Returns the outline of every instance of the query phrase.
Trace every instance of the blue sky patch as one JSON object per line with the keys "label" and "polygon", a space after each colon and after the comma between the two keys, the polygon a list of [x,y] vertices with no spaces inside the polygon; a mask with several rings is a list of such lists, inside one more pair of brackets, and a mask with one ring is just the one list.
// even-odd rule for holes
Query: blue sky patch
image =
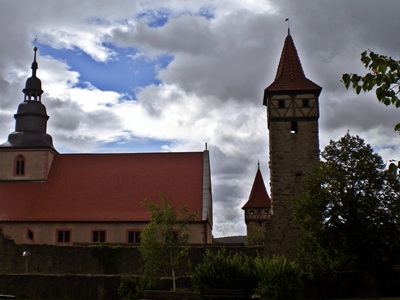
{"label": "blue sky patch", "polygon": [[110,44],[104,45],[116,53],[116,57],[106,62],[99,62],[94,60],[87,54],[79,49],[56,49],[44,44],[39,45],[41,55],[48,55],[58,60],[65,61],[71,68],[71,70],[79,72],[80,76],[78,86],[82,87],[86,87],[85,82],[88,82],[97,88],[104,91],[115,91],[119,93],[129,95],[136,100],[136,91],[143,87],[153,84],[158,84],[161,82],[157,78],[157,72],[161,69],[166,68],[173,58],[172,56],[167,54],[159,57],[155,60],[149,60],[146,56],[138,55],[137,49],[131,48],[119,48]]}

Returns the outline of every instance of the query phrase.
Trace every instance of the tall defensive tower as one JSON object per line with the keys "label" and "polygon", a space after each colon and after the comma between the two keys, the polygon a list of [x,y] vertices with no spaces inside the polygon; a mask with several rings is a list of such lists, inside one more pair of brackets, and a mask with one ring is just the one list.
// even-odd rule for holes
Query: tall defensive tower
{"label": "tall defensive tower", "polygon": [[263,103],[267,108],[268,127],[269,131],[270,181],[271,189],[272,211],[271,221],[267,230],[267,248],[272,253],[286,255],[290,257],[296,253],[298,231],[298,227],[292,216],[292,199],[300,193],[302,177],[319,163],[319,130],[318,126],[319,110],[319,96],[322,88],[313,82],[306,78],[295,46],[289,30],[285,41],[275,79],[265,90]]}

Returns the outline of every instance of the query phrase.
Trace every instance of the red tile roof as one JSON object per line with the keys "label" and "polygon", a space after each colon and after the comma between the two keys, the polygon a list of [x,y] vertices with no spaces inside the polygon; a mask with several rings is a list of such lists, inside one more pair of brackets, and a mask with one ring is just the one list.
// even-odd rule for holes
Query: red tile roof
{"label": "red tile roof", "polygon": [[279,64],[274,82],[265,89],[266,94],[267,93],[279,91],[301,91],[305,90],[316,91],[320,91],[322,88],[310,80],[306,78],[303,69],[295,46],[292,38],[289,33],[285,40]]}
{"label": "red tile roof", "polygon": [[210,191],[211,197],[211,187],[203,187],[203,165],[205,152],[188,152],[184,153],[146,153],[124,154],[57,154],[54,159],[47,182],[0,182],[0,221],[149,221],[149,216],[146,209],[141,203],[144,198],[155,201],[158,192],[163,192],[174,207],[179,208],[184,205],[188,205],[190,211],[198,211],[197,220],[204,220],[203,190]]}
{"label": "red tile roof", "polygon": [[242,208],[242,209],[255,208],[270,208],[271,206],[271,200],[266,189],[262,175],[260,169],[258,169],[255,178],[250,195],[248,200]]}

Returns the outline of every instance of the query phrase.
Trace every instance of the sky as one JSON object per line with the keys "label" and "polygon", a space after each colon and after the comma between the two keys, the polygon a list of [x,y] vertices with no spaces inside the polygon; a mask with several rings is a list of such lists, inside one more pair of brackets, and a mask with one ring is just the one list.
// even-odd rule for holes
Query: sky
{"label": "sky", "polygon": [[400,41],[398,37],[400,0],[348,0],[239,0],[157,0],[134,1],[0,0],[0,143],[5,142],[15,126],[14,115],[23,98],[22,90],[31,72],[34,45],[39,46],[37,76],[42,80],[42,100],[50,117],[47,131],[53,138],[53,144],[60,153],[104,153],[204,151],[206,146],[210,152],[214,216],[213,236],[218,237],[245,234],[244,212],[241,208],[248,199],[259,163],[269,193],[268,138],[266,108],[262,105],[264,89],[273,82],[289,25],[306,77],[323,87],[320,97],[320,149],[349,132],[359,136],[387,161],[400,158],[400,138],[393,128],[399,121],[399,110],[379,104],[373,92],[357,95],[351,90],[346,90],[340,80],[343,73],[365,73],[359,54],[368,49],[400,60]]}

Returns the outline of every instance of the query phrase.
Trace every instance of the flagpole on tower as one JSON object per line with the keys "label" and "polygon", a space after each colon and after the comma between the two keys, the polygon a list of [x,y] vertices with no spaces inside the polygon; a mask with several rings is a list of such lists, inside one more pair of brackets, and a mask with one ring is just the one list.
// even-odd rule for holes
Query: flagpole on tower
{"label": "flagpole on tower", "polygon": [[288,35],[290,35],[290,27],[289,18],[286,18],[285,21],[286,22],[288,23]]}

